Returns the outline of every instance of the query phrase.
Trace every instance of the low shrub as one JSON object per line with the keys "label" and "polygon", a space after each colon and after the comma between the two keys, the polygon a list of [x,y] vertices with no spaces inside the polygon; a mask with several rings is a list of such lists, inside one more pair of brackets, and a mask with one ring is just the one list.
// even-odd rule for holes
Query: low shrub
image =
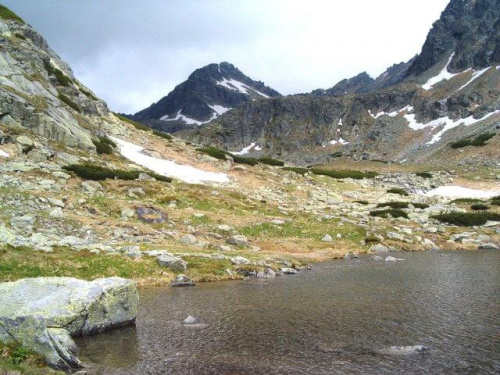
{"label": "low shrub", "polygon": [[128,123],[134,126],[136,129],[144,131],[148,131],[148,132],[152,130],[151,128],[145,125],[132,120],[125,116],[117,113],[114,113],[115,116],[119,118],[119,119]]}
{"label": "low shrub", "polygon": [[[133,171],[117,170],[95,165],[91,164],[72,164],[74,165],[64,166],[63,169],[74,173],[80,177],[89,180],[98,181],[108,179],[133,180],[138,179],[141,172],[137,171]],[[172,178],[147,171],[147,174],[157,180],[165,182],[171,182]]]}
{"label": "low shrub", "polygon": [[339,151],[337,151],[330,155],[333,158],[338,158],[343,156],[343,152]]}
{"label": "low shrub", "polygon": [[399,209],[389,209],[385,210],[370,211],[370,216],[377,217],[387,218],[390,216],[394,218],[399,218],[403,217],[404,218],[408,218],[408,214],[403,211]]}
{"label": "low shrub", "polygon": [[404,196],[409,196],[408,192],[404,189],[400,188],[392,188],[387,190],[387,193],[398,194]]}
{"label": "low shrub", "polygon": [[450,224],[458,226],[477,226],[484,225],[488,220],[495,221],[500,221],[500,214],[489,212],[477,212],[473,213],[453,213],[443,214],[432,216],[433,219]]}
{"label": "low shrub", "polygon": [[278,166],[282,167],[285,165],[284,161],[279,160],[268,157],[262,157],[257,160],[260,162],[260,163],[273,166]]}
{"label": "low shrub", "polygon": [[306,168],[296,167],[283,167],[282,169],[286,171],[290,171],[299,174],[304,175],[310,171],[310,170]]}
{"label": "low shrub", "polygon": [[479,203],[483,203],[483,201],[479,199],[473,198],[458,198],[460,199],[455,199],[450,202],[450,203],[461,204],[470,204]]}
{"label": "low shrub", "polygon": [[415,208],[424,209],[429,208],[429,205],[424,203],[411,203]]}
{"label": "low shrub", "polygon": [[197,148],[196,151],[206,154],[217,159],[223,160],[227,160],[227,153],[215,147],[211,146],[207,146],[205,147]]}
{"label": "low shrub", "polygon": [[0,5],[0,18],[2,18],[8,20],[12,20],[24,23],[23,19],[13,12],[8,8],[2,5]]}
{"label": "low shrub", "polygon": [[416,176],[427,179],[429,179],[433,177],[431,173],[427,172],[420,172],[416,173]]}
{"label": "low shrub", "polygon": [[475,211],[484,211],[488,210],[489,207],[485,204],[473,204],[472,206],[471,204],[471,209]]}
{"label": "low shrub", "polygon": [[72,82],[73,81],[60,70],[52,66],[52,65],[49,60],[45,60],[43,63],[45,68],[48,73],[53,75],[55,76],[58,83],[62,86],[69,86]]}
{"label": "low shrub", "polygon": [[20,33],[15,33],[14,35],[18,38],[24,40],[28,39],[22,34]]}
{"label": "low shrub", "polygon": [[93,100],[97,100],[95,101],[100,100],[97,97],[90,92],[79,86],[80,91],[88,97],[92,99]]}
{"label": "low shrub", "polygon": [[257,159],[253,158],[242,157],[237,155],[229,154],[233,159],[234,162],[240,164],[244,164],[248,165],[253,166],[257,165],[259,162]]}
{"label": "low shrub", "polygon": [[336,171],[332,170],[328,170],[317,168],[312,168],[311,171],[313,174],[326,176],[338,179],[352,178],[353,179],[363,179],[365,178],[370,179],[375,177],[379,174],[375,172],[366,172],[347,170],[338,170]]}
{"label": "low shrub", "polygon": [[81,112],[81,110],[79,106],[65,95],[61,93],[59,93],[58,98],[67,105],[78,112]]}
{"label": "low shrub", "polygon": [[369,202],[365,200],[357,200],[352,203],[355,203],[363,205],[369,205]]}
{"label": "low shrub", "polygon": [[389,207],[393,209],[401,209],[408,208],[409,204],[408,202],[387,202],[385,203],[381,203],[377,204],[377,208],[385,207]]}
{"label": "low shrub", "polygon": [[113,148],[117,147],[116,143],[107,137],[98,137],[98,140],[92,140],[93,144],[96,146],[96,150],[98,154],[112,154],[113,152]]}
{"label": "low shrub", "polygon": [[500,206],[500,199],[495,199],[491,201],[491,205]]}
{"label": "low shrub", "polygon": [[494,137],[497,134],[493,132],[491,133],[485,133],[478,136],[472,139],[468,138],[466,138],[450,144],[450,147],[456,149],[465,147],[470,146],[480,147],[485,146],[487,141]]}
{"label": "low shrub", "polygon": [[170,134],[163,132],[155,130],[153,130],[153,134],[157,136],[168,140],[172,140],[173,138]]}
{"label": "low shrub", "polygon": [[162,175],[153,172],[149,172],[148,170],[147,174],[152,177],[159,181],[171,183],[169,182],[172,182],[172,178]]}
{"label": "low shrub", "polygon": [[365,244],[374,243],[380,243],[380,239],[374,236],[366,236],[364,240]]}

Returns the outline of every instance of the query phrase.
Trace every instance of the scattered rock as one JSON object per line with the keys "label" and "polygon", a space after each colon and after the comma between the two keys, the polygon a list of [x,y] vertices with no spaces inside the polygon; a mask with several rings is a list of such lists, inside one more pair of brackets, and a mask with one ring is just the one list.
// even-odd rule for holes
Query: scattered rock
{"label": "scattered rock", "polygon": [[281,267],[281,272],[286,275],[294,275],[298,273],[298,271],[297,270],[293,268],[283,267],[282,269]]}
{"label": "scattered rock", "polygon": [[49,212],[49,216],[52,218],[63,218],[64,216],[64,214],[61,208],[59,207],[57,207],[55,208]]}
{"label": "scattered rock", "polygon": [[499,246],[493,243],[484,243],[479,246],[479,249],[484,250],[499,250]]}
{"label": "scattered rock", "polygon": [[373,245],[369,250],[380,254],[381,253],[387,253],[389,252],[389,248],[381,244],[375,244],[377,245]]}
{"label": "scattered rock", "polygon": [[235,265],[239,265],[250,264],[250,261],[244,257],[238,256],[230,259],[231,263]]}
{"label": "scattered rock", "polygon": [[188,263],[182,259],[182,258],[167,254],[162,254],[164,255],[160,255],[156,258],[159,265],[163,267],[166,267],[170,268],[175,271],[183,271],[187,269],[187,265]]}
{"label": "scattered rock", "polygon": [[140,221],[147,223],[162,223],[168,221],[168,215],[163,212],[155,208],[147,207],[137,207],[136,212]]}
{"label": "scattered rock", "polygon": [[84,192],[86,192],[92,194],[103,189],[102,185],[99,182],[95,181],[83,181],[81,185]]}
{"label": "scattered rock", "polygon": [[192,245],[196,243],[197,241],[196,237],[194,235],[190,234],[189,234],[181,237],[180,242],[181,244],[186,245]]}
{"label": "scattered rock", "polygon": [[182,275],[178,275],[170,285],[173,287],[180,287],[195,286],[195,282],[190,279],[186,276],[181,274]]}
{"label": "scattered rock", "polygon": [[140,187],[136,187],[128,189],[128,196],[134,198],[140,197],[144,197],[146,194],[142,188]]}
{"label": "scattered rock", "polygon": [[191,325],[198,324],[199,322],[196,318],[192,316],[188,316],[183,322],[184,325]]}
{"label": "scattered rock", "polygon": [[332,242],[333,240],[333,239],[329,234],[325,234],[323,238],[322,239],[323,242]]}
{"label": "scattered rock", "polygon": [[249,243],[247,237],[246,237],[242,235],[236,235],[228,238],[226,242],[229,244],[231,244],[240,247],[249,247],[250,244]]}
{"label": "scattered rock", "polygon": [[233,227],[230,226],[226,224],[222,224],[217,227],[217,228],[219,231],[229,233],[233,231]]}

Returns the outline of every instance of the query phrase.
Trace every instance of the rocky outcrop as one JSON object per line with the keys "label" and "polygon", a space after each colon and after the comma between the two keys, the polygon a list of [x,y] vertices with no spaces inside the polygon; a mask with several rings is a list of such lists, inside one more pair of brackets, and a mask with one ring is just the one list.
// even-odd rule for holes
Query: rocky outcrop
{"label": "rocky outcrop", "polygon": [[366,72],[363,72],[358,75],[349,79],[345,79],[339,82],[334,86],[328,89],[324,90],[314,90],[310,95],[319,97],[322,96],[336,96],[347,95],[366,92],[369,91],[369,87],[374,83],[374,79],[369,76]]}
{"label": "rocky outcrop", "polygon": [[156,103],[132,116],[134,120],[143,122],[155,128],[170,132],[197,126],[215,119],[227,111],[243,103],[254,100],[280,96],[278,92],[266,86],[262,82],[253,80],[245,75],[231,63],[223,62],[219,64],[210,64],[193,72],[186,81],[177,86],[173,91]]}
{"label": "rocky outcrop", "polygon": [[66,146],[89,150],[96,150],[91,138],[100,133],[124,134],[125,127],[108,109],[106,104],[98,98],[75,78],[70,68],[48,45],[44,38],[28,25],[20,20],[0,18],[0,43],[2,47],[0,53],[0,124],[15,128],[28,130],[36,134],[62,143]]}
{"label": "rocky outcrop", "polygon": [[14,341],[19,342],[25,347],[43,356],[48,364],[54,367],[66,370],[83,366],[77,356],[77,349],[71,337],[91,334],[134,323],[137,315],[139,298],[136,283],[131,281],[115,277],[95,280],[90,282],[71,278],[42,277],[2,283],[0,285],[0,340],[6,343]]}

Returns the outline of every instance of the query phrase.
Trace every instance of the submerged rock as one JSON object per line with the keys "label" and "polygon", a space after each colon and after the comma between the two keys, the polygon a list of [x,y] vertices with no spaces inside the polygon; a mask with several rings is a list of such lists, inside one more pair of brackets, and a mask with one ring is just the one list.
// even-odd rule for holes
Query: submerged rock
{"label": "submerged rock", "polygon": [[17,341],[27,348],[43,356],[48,364],[53,367],[68,370],[82,366],[76,355],[77,349],[71,337],[90,334],[134,323],[138,312],[139,297],[136,282],[116,277],[86,281],[73,278],[41,277],[0,284],[0,340],[7,343]]}
{"label": "submerged rock", "polygon": [[376,351],[380,354],[389,355],[406,355],[419,354],[423,354],[429,351],[429,350],[430,349],[425,346],[421,345],[415,345],[411,346],[393,346]]}

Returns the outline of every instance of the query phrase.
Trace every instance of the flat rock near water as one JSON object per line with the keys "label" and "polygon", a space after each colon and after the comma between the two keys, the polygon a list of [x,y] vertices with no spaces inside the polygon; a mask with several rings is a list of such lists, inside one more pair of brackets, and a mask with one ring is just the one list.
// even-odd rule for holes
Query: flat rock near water
{"label": "flat rock near water", "polygon": [[138,312],[139,297],[136,282],[116,277],[86,281],[73,278],[42,277],[19,280],[15,282],[0,283],[0,340],[7,343],[17,341],[27,348],[43,356],[48,364],[54,367],[67,370],[83,366],[76,355],[77,348],[71,337],[95,333],[134,323]]}

